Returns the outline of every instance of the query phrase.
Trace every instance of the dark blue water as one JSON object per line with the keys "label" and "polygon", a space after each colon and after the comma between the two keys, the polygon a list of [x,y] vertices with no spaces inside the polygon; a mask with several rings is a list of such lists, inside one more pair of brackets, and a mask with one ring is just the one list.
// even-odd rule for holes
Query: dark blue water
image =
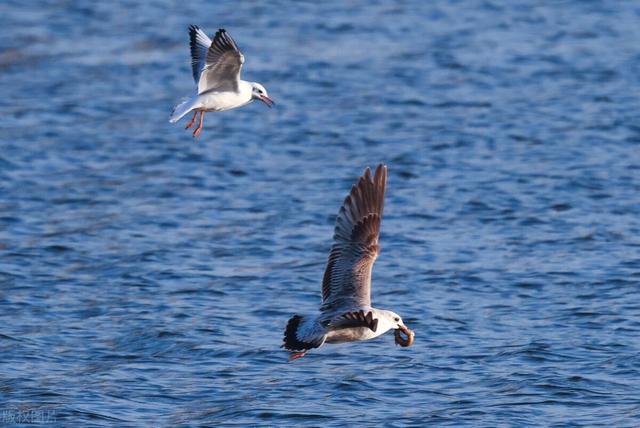
{"label": "dark blue water", "polygon": [[[0,425],[20,423],[16,416],[35,415],[30,422],[72,426],[170,426],[174,425],[377,426],[640,426],[640,2],[494,2],[363,2],[270,3],[135,1],[112,2],[6,1],[0,7]],[[401,350],[389,334],[370,342],[324,347],[291,364],[279,348],[283,326],[293,313],[315,312],[337,208],[363,167],[387,162],[390,173],[381,241],[382,252],[374,268],[374,304],[400,313],[416,334],[415,346]],[[167,119],[173,105],[192,88],[186,28],[192,22],[211,32],[224,25],[245,52],[244,78],[262,82],[279,105],[270,110],[256,103],[238,110],[206,115],[204,132],[198,140]]]}

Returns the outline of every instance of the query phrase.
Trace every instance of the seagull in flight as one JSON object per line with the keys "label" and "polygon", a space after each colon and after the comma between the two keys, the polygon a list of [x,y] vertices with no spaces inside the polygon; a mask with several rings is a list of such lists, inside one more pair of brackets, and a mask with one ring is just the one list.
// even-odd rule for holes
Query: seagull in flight
{"label": "seagull in flight", "polygon": [[276,103],[269,97],[265,87],[259,83],[240,80],[240,73],[245,58],[235,42],[224,29],[219,29],[215,34],[213,41],[197,26],[191,25],[189,29],[192,69],[193,77],[197,86],[196,94],[186,99],[175,107],[170,118],[170,123],[174,123],[193,111],[193,116],[185,129],[189,129],[195,124],[198,113],[200,114],[199,123],[193,133],[193,137],[197,137],[202,130],[204,113],[223,111],[243,106],[257,99],[263,102],[270,107]]}
{"label": "seagull in flight", "polygon": [[378,243],[387,177],[387,167],[381,164],[376,169],[374,175],[368,167],[344,201],[337,217],[332,245],[322,284],[322,304],[318,315],[295,315],[289,319],[285,329],[282,347],[291,352],[289,361],[302,357],[311,349],[320,347],[325,343],[339,343],[372,339],[383,334],[391,329],[395,330],[395,343],[402,346],[410,346],[414,339],[414,332],[408,329],[399,315],[392,311],[374,308],[371,304],[371,276],[372,268],[380,250]]}

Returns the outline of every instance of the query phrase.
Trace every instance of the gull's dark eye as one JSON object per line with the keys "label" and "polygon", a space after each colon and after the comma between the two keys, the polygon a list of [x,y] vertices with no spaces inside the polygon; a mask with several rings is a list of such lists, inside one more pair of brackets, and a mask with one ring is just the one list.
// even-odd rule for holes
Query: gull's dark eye
{"label": "gull's dark eye", "polygon": [[394,321],[398,322],[400,320],[397,316],[396,318],[395,316]]}

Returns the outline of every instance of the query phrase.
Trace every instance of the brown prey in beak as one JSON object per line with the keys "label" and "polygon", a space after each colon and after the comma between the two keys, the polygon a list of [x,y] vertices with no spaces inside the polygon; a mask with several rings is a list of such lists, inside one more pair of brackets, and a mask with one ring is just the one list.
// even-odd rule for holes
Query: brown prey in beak
{"label": "brown prey in beak", "polygon": [[[408,347],[412,345],[414,341],[415,333],[409,329],[405,326],[402,326],[395,330],[394,335],[395,339],[395,343],[403,347]],[[406,338],[402,336],[405,334]]]}

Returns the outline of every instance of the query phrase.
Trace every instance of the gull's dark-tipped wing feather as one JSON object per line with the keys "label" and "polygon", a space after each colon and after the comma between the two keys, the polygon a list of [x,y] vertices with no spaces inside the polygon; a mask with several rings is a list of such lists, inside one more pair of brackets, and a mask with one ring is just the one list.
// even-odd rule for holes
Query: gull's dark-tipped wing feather
{"label": "gull's dark-tipped wing feather", "polygon": [[207,53],[213,41],[197,26],[190,24],[189,29],[191,60],[193,77],[196,84],[198,84],[200,79],[201,73],[205,66]]}
{"label": "gull's dark-tipped wing feather", "polygon": [[359,310],[360,311],[347,312],[331,320],[328,326],[332,329],[354,328],[363,327],[369,328],[373,332],[377,332],[378,319],[373,317],[373,312],[369,311]]}
{"label": "gull's dark-tipped wing feather", "polygon": [[376,169],[374,174],[367,168],[344,201],[337,218],[334,233],[334,242],[329,257],[323,280],[322,293],[323,302],[321,310],[326,311],[343,308],[371,306],[371,271],[379,252],[378,242],[384,203],[384,197],[387,178],[387,167],[381,164]]}
{"label": "gull's dark-tipped wing feather", "polygon": [[192,25],[189,28],[193,75],[198,87],[198,94],[210,90],[237,90],[240,79],[240,73],[244,58],[236,43],[224,29],[219,29],[212,40],[197,26]]}

